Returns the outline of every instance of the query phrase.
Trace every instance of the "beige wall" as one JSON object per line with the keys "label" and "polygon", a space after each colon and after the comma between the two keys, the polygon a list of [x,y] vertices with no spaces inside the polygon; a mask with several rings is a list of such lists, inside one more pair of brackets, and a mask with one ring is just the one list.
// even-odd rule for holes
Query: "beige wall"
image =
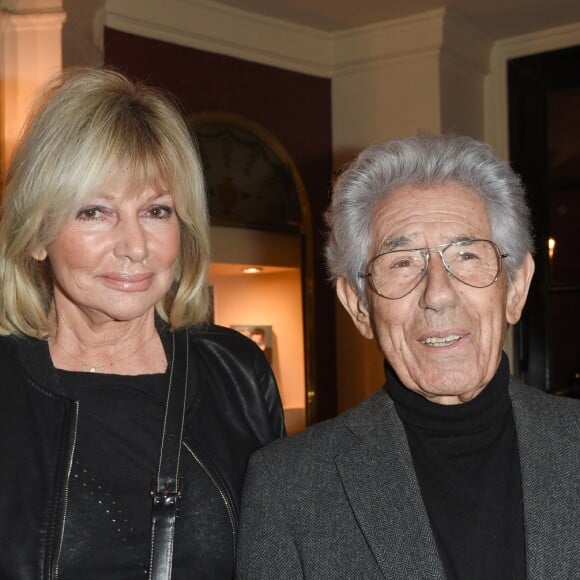
{"label": "beige wall", "polygon": [[305,378],[300,269],[294,268],[278,272],[253,275],[219,276],[211,276],[210,281],[214,287],[215,315],[215,322],[228,327],[234,325],[273,326],[273,355],[272,366],[278,382],[284,407],[305,409]]}
{"label": "beige wall", "polygon": [[368,144],[406,135],[411,131],[423,130],[436,132],[441,129],[438,54],[428,54],[417,58],[384,64],[371,70],[356,70],[346,73],[342,73],[333,79],[332,90],[333,114],[333,144],[336,167],[340,167]]}
{"label": "beige wall", "polygon": [[[223,326],[242,325],[261,325],[272,326],[274,335],[272,366],[279,385],[285,412],[291,409],[286,425],[294,431],[305,425],[305,364],[301,267],[302,261],[299,235],[224,227],[211,227],[212,265],[210,272],[210,281],[214,289],[214,304],[215,322]],[[257,265],[262,267],[264,273],[253,275],[244,275],[241,271],[244,265]]]}

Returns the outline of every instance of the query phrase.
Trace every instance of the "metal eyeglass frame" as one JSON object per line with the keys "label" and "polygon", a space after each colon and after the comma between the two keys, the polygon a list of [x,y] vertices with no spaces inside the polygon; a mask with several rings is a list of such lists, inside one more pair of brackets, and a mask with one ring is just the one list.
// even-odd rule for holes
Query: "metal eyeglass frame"
{"label": "metal eyeglass frame", "polygon": [[[430,255],[434,252],[439,254],[446,271],[453,278],[470,287],[477,288],[485,288],[494,284],[499,278],[502,272],[503,260],[510,255],[506,253],[501,253],[496,243],[490,240],[484,239],[470,239],[472,238],[455,241],[450,243],[421,248],[413,248],[401,250],[392,250],[378,254],[369,261],[367,267],[367,272],[359,272],[358,276],[369,280],[371,287],[376,294],[388,300],[397,300],[403,298],[411,293],[421,282],[425,277],[429,269],[430,261]],[[406,292],[402,295],[395,298],[392,298],[380,293],[375,286],[373,279],[372,270],[373,263],[379,258],[385,255],[400,251],[422,252],[425,258],[425,266],[416,283]],[[487,242],[491,244],[495,250],[498,260],[498,270],[496,275],[490,283],[483,286],[477,286],[466,282],[453,273],[444,258],[443,254],[449,247],[463,245],[473,242]]]}

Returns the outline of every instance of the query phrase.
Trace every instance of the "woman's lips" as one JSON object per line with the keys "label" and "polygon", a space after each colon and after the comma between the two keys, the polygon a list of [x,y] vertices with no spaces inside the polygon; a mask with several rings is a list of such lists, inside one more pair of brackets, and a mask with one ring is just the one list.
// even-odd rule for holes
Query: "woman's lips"
{"label": "woman's lips", "polygon": [[129,292],[147,290],[151,285],[153,275],[149,273],[129,274],[123,273],[105,273],[99,277],[109,286],[121,290]]}

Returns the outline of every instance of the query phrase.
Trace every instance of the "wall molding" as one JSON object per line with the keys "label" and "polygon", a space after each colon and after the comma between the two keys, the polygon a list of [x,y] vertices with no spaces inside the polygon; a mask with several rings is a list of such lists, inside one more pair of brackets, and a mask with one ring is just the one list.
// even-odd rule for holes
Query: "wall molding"
{"label": "wall molding", "polygon": [[66,16],[65,12],[28,13],[5,13],[0,12],[0,27],[3,31],[9,29],[13,31],[20,32],[51,30],[55,27],[61,27],[66,20]]}
{"label": "wall molding", "polygon": [[503,158],[508,157],[507,84],[507,61],[512,58],[580,44],[580,22],[564,26],[492,42],[472,23],[456,12],[440,8],[407,17],[330,33],[255,14],[208,0],[106,0],[103,25],[117,30],[315,76],[331,78],[375,70],[380,74],[390,65],[408,61],[442,57],[466,73],[475,71],[484,77],[484,137]]}
{"label": "wall molding", "polygon": [[490,60],[490,74],[485,78],[484,105],[485,139],[504,160],[509,158],[507,63],[510,59],[580,45],[580,22],[545,30],[536,33],[518,36],[498,41],[493,45]]}
{"label": "wall molding", "polygon": [[63,0],[0,0],[0,10],[12,13],[22,13],[20,14],[58,11],[63,11]]}
{"label": "wall molding", "polygon": [[386,21],[332,33],[333,55],[333,76],[347,75],[369,70],[374,67],[382,68],[389,62],[398,63],[405,60],[420,58],[436,54],[443,42],[443,23],[446,12],[442,9],[436,9],[401,19]]}
{"label": "wall molding", "polygon": [[332,39],[329,33],[254,14],[206,0],[108,0],[105,6],[104,25],[118,30],[185,46],[321,77],[330,77],[332,73]]}
{"label": "wall molding", "polygon": [[488,72],[491,43],[475,26],[453,11],[440,8],[399,19],[380,22],[336,32],[326,32],[255,14],[208,0],[106,0],[103,25],[129,33],[307,74],[329,78],[377,69],[409,60],[437,57],[442,49],[458,61],[464,61],[466,67],[475,67],[484,74]]}
{"label": "wall molding", "polygon": [[444,28],[444,38],[443,53],[451,56],[454,61],[463,63],[463,68],[468,69],[470,74],[488,74],[490,67],[490,54],[493,44],[491,39],[480,29],[460,14],[452,10],[447,10],[445,15]]}

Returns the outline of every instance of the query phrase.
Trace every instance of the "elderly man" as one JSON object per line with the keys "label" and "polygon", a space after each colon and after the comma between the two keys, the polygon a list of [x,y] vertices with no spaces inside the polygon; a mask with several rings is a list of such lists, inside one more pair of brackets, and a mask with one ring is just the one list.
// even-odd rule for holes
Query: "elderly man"
{"label": "elderly man", "polygon": [[247,476],[239,541],[238,577],[246,579],[336,579],[559,580],[580,578],[580,404],[530,389],[509,374],[508,360],[502,352],[507,327],[520,320],[534,268],[528,210],[519,178],[482,143],[463,137],[418,136],[368,148],[338,178],[327,218],[330,230],[327,258],[339,299],[364,337],[375,340],[386,358],[386,387],[353,410],[291,438],[274,443],[253,457]]}

